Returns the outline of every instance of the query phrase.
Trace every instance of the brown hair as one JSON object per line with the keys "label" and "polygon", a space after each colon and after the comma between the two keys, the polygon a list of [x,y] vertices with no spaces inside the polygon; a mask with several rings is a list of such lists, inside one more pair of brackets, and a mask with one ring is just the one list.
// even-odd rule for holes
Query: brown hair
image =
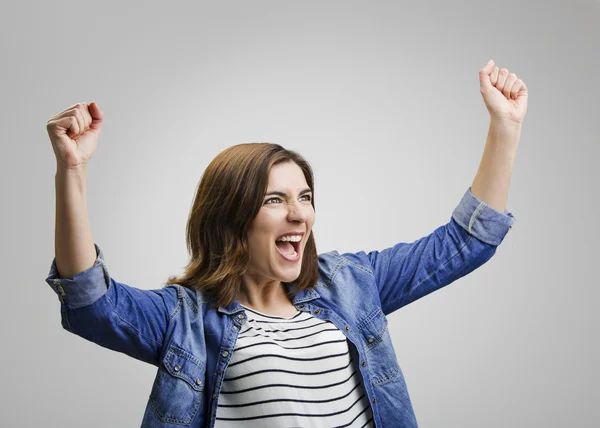
{"label": "brown hair", "polygon": [[[176,284],[202,291],[210,300],[212,307],[226,306],[234,300],[241,286],[241,277],[246,271],[249,260],[247,233],[250,224],[261,208],[268,184],[268,176],[272,166],[286,162],[294,162],[302,169],[307,183],[313,193],[311,203],[314,209],[314,180],[311,166],[302,156],[277,144],[260,142],[240,144],[227,148],[216,156],[204,171],[200,181],[186,227],[187,247],[191,257],[182,276],[170,276],[165,286]],[[298,278],[292,282],[295,286],[292,294],[291,289],[287,294],[291,301],[295,293],[315,286],[318,278],[318,259],[314,235],[312,230],[303,252],[302,269]]]}

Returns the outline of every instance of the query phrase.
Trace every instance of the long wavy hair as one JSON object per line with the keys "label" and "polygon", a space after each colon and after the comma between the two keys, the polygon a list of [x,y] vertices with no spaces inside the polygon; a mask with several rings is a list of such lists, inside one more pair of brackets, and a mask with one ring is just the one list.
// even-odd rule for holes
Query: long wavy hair
{"label": "long wavy hair", "polygon": [[[234,300],[241,286],[242,276],[247,270],[249,259],[247,232],[250,224],[259,212],[267,191],[269,172],[274,165],[286,162],[294,162],[300,167],[313,194],[311,201],[314,209],[314,180],[311,166],[301,155],[276,144],[261,142],[239,144],[225,149],[214,158],[202,175],[188,219],[186,230],[187,244],[190,260],[182,276],[170,276],[165,285],[177,284],[202,291],[209,298],[211,307],[226,306]],[[318,259],[314,235],[312,230],[304,250],[301,273],[297,279],[285,285],[295,284],[292,291],[288,286],[287,294],[290,299],[299,291],[316,286],[318,275]]]}

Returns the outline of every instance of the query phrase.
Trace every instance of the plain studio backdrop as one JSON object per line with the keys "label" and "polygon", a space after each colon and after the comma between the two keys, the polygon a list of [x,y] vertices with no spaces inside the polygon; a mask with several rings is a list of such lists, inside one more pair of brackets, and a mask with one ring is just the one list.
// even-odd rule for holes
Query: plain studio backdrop
{"label": "plain studio backdrop", "polygon": [[161,288],[169,275],[182,273],[188,256],[185,244],[186,221],[201,174],[217,154],[233,144],[268,141],[299,152],[314,166],[316,217],[314,229],[318,253],[381,250],[400,242],[413,242],[446,223],[478,171],[490,118],[479,90],[478,70],[490,59],[518,75],[529,88],[529,99],[506,207],[517,220],[492,259],[468,275],[388,316],[390,332],[420,427],[593,427],[599,422],[599,281],[595,270],[598,259],[599,174],[598,83],[599,2],[595,1],[505,2],[363,2],[345,1],[134,2],[98,1],[7,2],[0,13],[2,157],[2,271],[3,277],[0,427],[139,427],[157,368],[82,339],[61,328],[59,298],[45,282],[54,253],[56,161],[45,126],[50,117],[76,103],[96,101],[105,114],[102,134],[88,169],[87,194],[94,241],[102,248],[110,275],[118,281],[143,289]]}

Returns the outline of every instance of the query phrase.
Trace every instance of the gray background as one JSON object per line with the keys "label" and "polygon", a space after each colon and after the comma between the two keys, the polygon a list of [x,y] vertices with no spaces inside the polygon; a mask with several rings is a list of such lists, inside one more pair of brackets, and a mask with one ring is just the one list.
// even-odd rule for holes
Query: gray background
{"label": "gray background", "polygon": [[5,427],[139,427],[157,368],[93,344],[61,329],[58,298],[44,281],[54,255],[55,159],[45,127],[48,118],[76,103],[96,101],[105,114],[103,133],[88,170],[88,202],[94,240],[102,249],[112,278],[143,289],[160,288],[169,275],[182,272],[187,259],[185,225],[197,183],[209,162],[226,147],[243,142],[270,141],[301,152],[313,165],[316,177],[316,221],[314,229],[318,252],[383,249],[401,241],[412,242],[446,223],[475,176],[487,136],[489,116],[479,92],[478,70],[491,58],[526,82],[529,90],[529,109],[525,118],[507,206],[517,220],[493,258],[470,275],[388,316],[389,326],[420,427],[593,427],[599,422],[598,278],[592,271],[598,259],[598,77],[599,3],[594,1],[460,2],[253,1],[208,3],[41,1],[3,3],[0,19],[2,154],[2,272],[3,276],[0,426]]}

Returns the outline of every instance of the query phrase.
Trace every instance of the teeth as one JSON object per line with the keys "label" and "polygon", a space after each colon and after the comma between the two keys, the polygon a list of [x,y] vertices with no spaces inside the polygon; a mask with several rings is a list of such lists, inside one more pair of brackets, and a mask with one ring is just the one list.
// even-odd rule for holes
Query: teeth
{"label": "teeth", "polygon": [[284,241],[297,242],[301,241],[302,237],[301,235],[296,235],[298,236],[287,236],[276,240],[276,242],[280,241]]}

